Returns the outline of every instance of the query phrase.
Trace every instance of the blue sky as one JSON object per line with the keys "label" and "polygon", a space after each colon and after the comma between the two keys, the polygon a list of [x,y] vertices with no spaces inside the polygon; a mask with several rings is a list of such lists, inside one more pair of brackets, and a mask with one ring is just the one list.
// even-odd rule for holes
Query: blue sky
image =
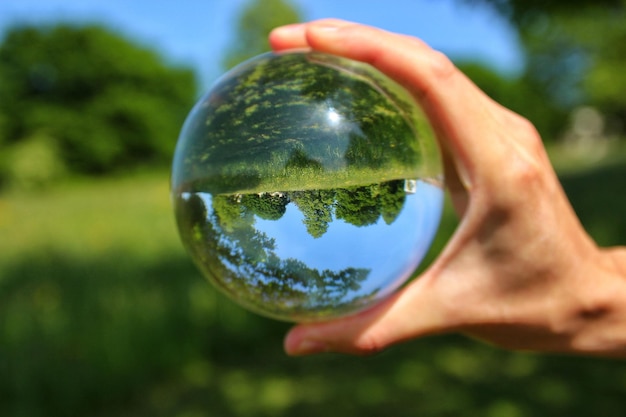
{"label": "blue sky", "polygon": [[[57,20],[102,23],[162,52],[171,60],[193,66],[206,86],[220,75],[219,63],[226,47],[234,41],[234,29],[238,13],[249,0],[187,0],[167,1],[145,0],[0,0],[0,31],[17,22],[48,22]],[[503,19],[488,8],[467,5],[458,0],[291,0],[307,20],[328,17],[344,18],[419,37],[456,60],[474,60],[486,63],[505,74],[515,74],[523,65],[523,59],[515,32]]]}

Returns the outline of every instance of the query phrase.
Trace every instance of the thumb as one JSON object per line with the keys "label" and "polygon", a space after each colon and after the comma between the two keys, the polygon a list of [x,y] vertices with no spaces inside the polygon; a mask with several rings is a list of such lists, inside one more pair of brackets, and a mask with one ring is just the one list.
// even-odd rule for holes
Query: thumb
{"label": "thumb", "polygon": [[356,314],[327,322],[300,324],[291,329],[285,338],[284,349],[290,355],[304,355],[325,352],[337,352],[353,354],[367,354],[379,351],[393,344],[414,338],[441,332],[448,327],[446,317],[442,312],[440,299],[433,290],[429,277],[425,275],[414,281],[376,306]]}

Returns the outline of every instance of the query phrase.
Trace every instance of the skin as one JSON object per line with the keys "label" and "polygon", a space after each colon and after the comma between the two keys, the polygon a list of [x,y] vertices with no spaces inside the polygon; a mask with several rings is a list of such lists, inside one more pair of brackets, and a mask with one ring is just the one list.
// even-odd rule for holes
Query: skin
{"label": "skin", "polygon": [[330,351],[358,354],[374,353],[399,342],[435,334],[459,332],[508,349],[620,357],[626,357],[626,248],[600,249],[583,229],[567,199],[546,154],[540,136],[529,121],[494,102],[480,90],[444,56],[418,39],[340,20],[329,19],[277,28],[270,35],[270,43],[275,51],[297,48],[308,48],[369,63],[405,87],[421,105],[434,129],[443,154],[447,188],[461,221],[456,231],[438,258],[422,276],[376,307],[355,315],[333,321],[295,326],[285,338],[285,351],[291,355],[303,355]]}

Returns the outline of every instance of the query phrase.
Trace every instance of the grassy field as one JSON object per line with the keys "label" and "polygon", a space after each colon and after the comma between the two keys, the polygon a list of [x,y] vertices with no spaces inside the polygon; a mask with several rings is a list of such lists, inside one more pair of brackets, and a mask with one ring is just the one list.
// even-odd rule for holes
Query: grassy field
{"label": "grassy field", "polygon": [[0,232],[4,238],[0,242],[0,264],[31,251],[48,250],[58,250],[68,254],[83,256],[96,256],[109,250],[125,251],[136,256],[154,257],[159,252],[179,251],[169,197],[168,173],[164,172],[143,174],[135,176],[94,181],[86,180],[67,183],[37,192],[16,192],[0,195]]}
{"label": "grassy field", "polygon": [[[0,415],[24,417],[88,416],[343,416],[417,415],[503,417],[548,416],[622,416],[626,394],[626,364],[620,362],[505,352],[455,335],[411,342],[370,358],[359,358],[331,355],[309,358],[287,358],[282,351],[282,336],[289,326],[247,313],[214,291],[199,274],[179,244],[169,200],[168,173],[154,172],[124,178],[69,182],[41,192],[0,194]],[[563,171],[562,181],[586,228],[603,244],[626,243],[626,196],[624,192],[625,160],[614,159],[579,170]],[[440,250],[454,228],[455,220],[448,209],[430,259]]]}

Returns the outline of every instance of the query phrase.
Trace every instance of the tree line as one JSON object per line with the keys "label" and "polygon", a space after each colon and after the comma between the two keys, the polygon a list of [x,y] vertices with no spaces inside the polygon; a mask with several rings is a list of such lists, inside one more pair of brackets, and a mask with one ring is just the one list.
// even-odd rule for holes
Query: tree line
{"label": "tree line", "polygon": [[36,184],[51,181],[63,173],[95,175],[107,174],[139,166],[169,163],[180,127],[195,99],[198,87],[193,69],[173,65],[152,49],[134,43],[105,27],[59,23],[41,26],[15,26],[6,32],[0,46],[0,161],[0,182],[30,181]]}
{"label": "tree line", "polygon": [[[198,94],[197,79],[192,69],[173,65],[153,49],[136,43],[106,27],[62,23],[14,26],[4,33],[0,45],[0,185],[15,182],[45,183],[65,174],[100,175],[148,164],[164,164],[169,161],[181,125]],[[525,55],[525,66],[519,76],[505,76],[478,62],[461,62],[457,63],[478,85],[497,101],[530,119],[535,124],[546,141],[561,138],[570,112],[580,105],[592,105],[605,116],[607,133],[620,137],[626,133],[626,71],[626,0],[531,0],[457,0],[461,3],[488,5],[507,19],[517,32]],[[222,62],[225,69],[247,58],[268,50],[267,33],[277,25],[303,20],[304,16],[287,0],[260,1],[254,0],[243,7],[236,29],[239,35]]]}
{"label": "tree line", "polygon": [[357,294],[363,281],[369,276],[370,270],[365,268],[349,267],[336,271],[328,269],[320,270],[294,258],[282,258],[277,255],[275,241],[262,231],[254,227],[254,217],[248,213],[225,221],[222,217],[227,210],[236,211],[241,208],[224,199],[217,199],[209,204],[198,194],[181,194],[176,201],[176,217],[184,244],[194,257],[198,266],[213,283],[232,298],[252,309],[266,315],[296,320],[300,318],[323,317],[349,310],[356,305],[364,305],[376,295],[377,289],[370,294]]}
{"label": "tree line", "polygon": [[303,215],[303,222],[308,233],[315,238],[323,237],[333,219],[341,220],[358,227],[375,224],[381,219],[388,225],[393,223],[403,208],[406,197],[405,180],[396,180],[383,183],[332,189],[308,190],[227,195],[223,194],[212,197],[212,207],[221,229],[231,233],[239,227],[251,225],[255,222],[255,216],[261,219],[277,221],[285,214],[288,204],[293,203]]}

